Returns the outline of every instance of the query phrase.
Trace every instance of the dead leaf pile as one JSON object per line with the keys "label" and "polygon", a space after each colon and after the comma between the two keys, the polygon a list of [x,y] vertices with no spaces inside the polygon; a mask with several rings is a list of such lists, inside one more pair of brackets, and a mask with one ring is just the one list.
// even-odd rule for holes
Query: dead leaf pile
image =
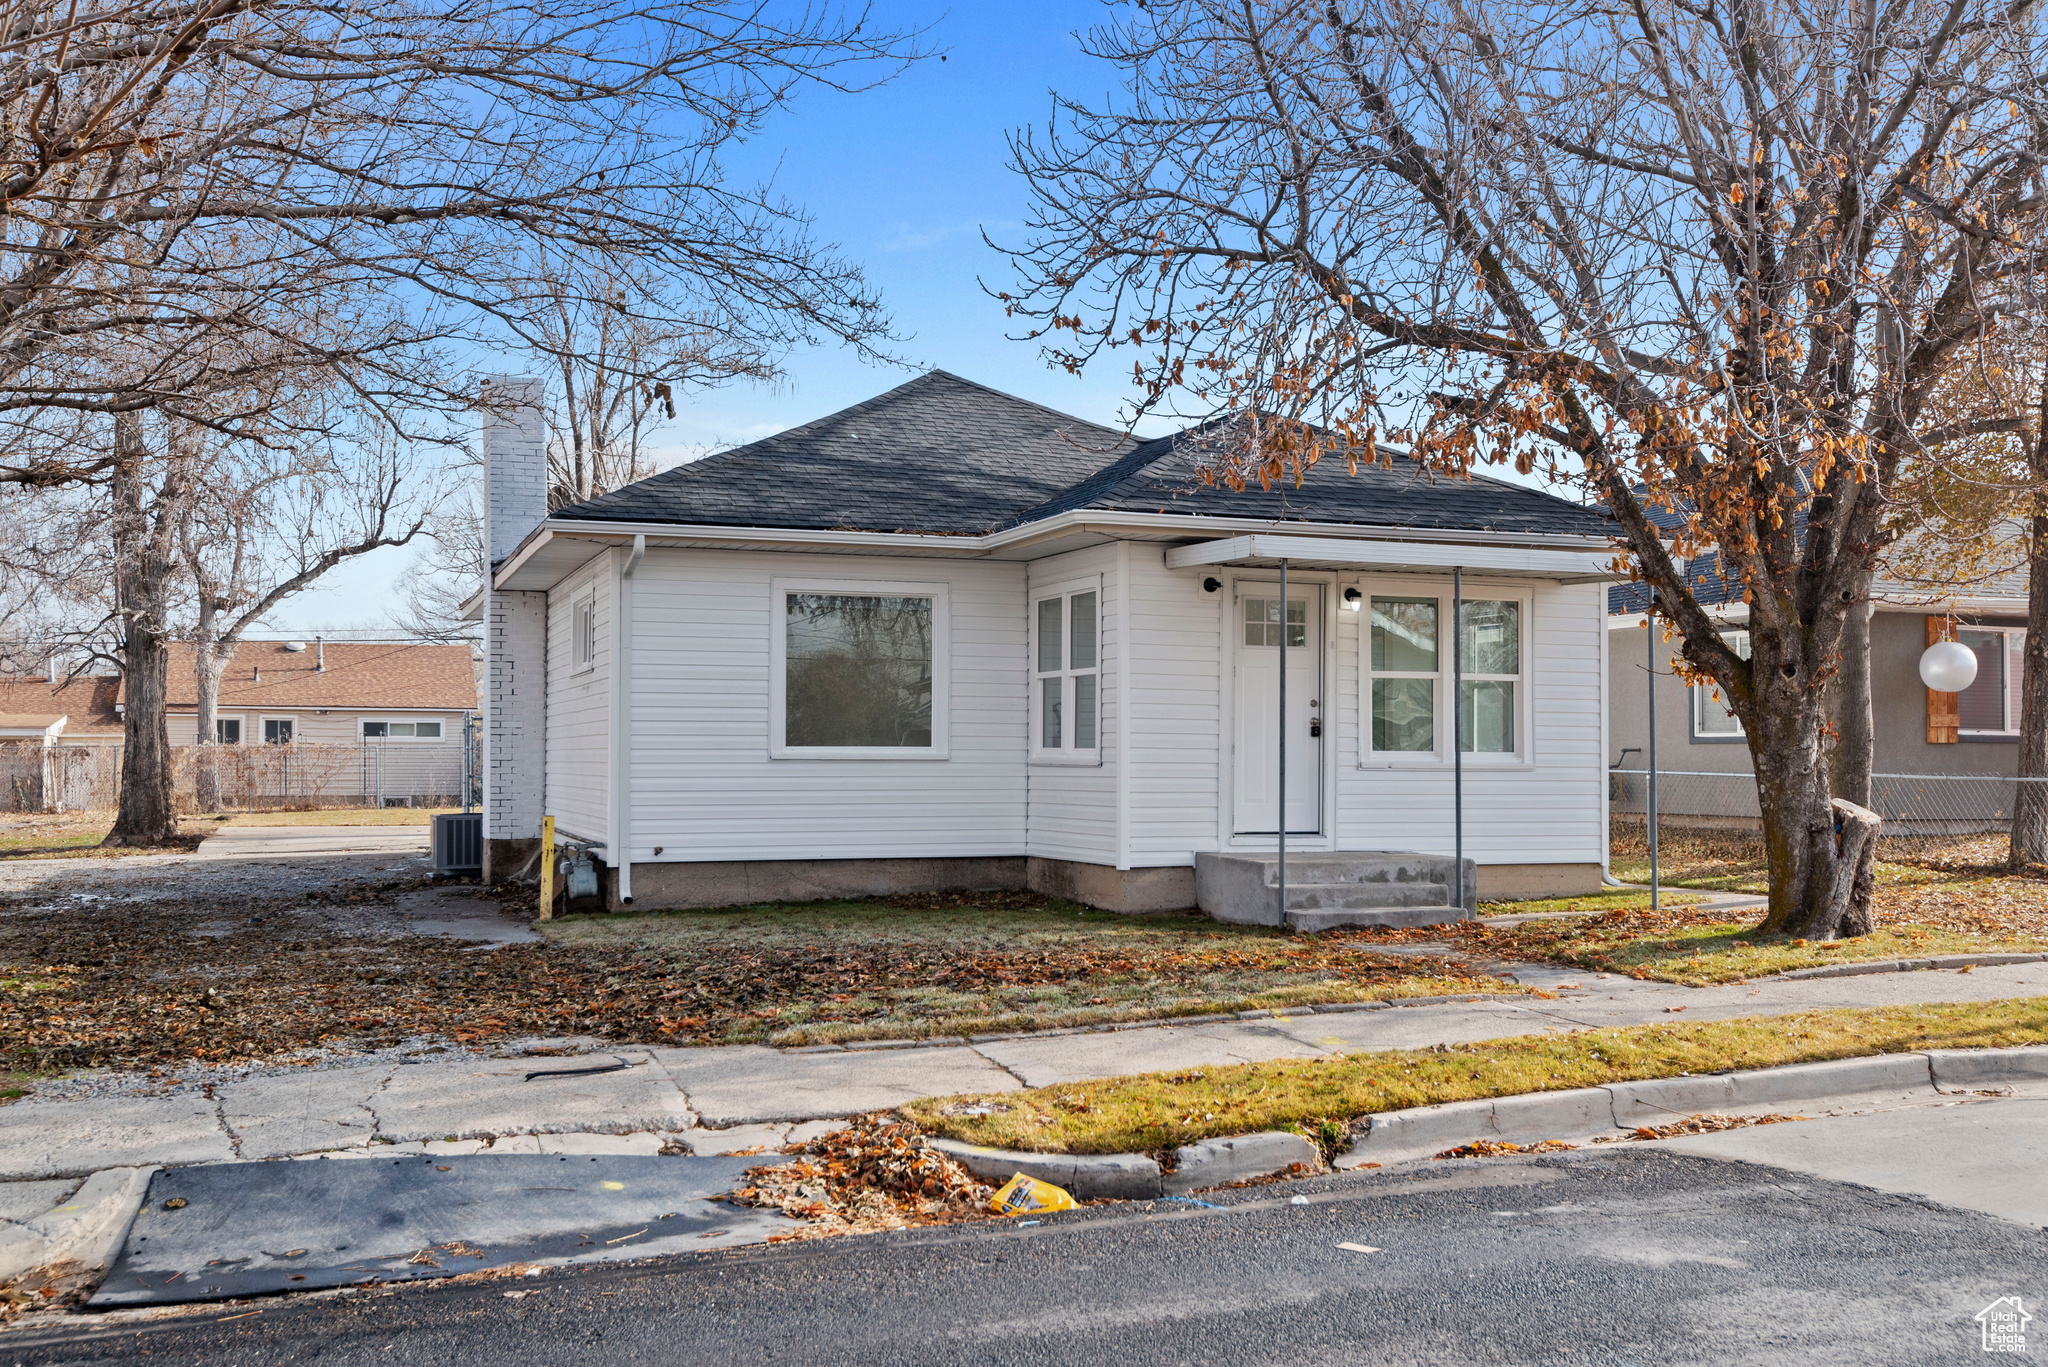
{"label": "dead leaf pile", "polygon": [[857,1117],[845,1127],[783,1151],[798,1156],[792,1161],[748,1169],[748,1183],[723,1198],[741,1206],[776,1209],[807,1222],[804,1229],[772,1237],[771,1242],[870,1232],[989,1217],[991,1187],[947,1155],[933,1147],[915,1127],[878,1114]]}
{"label": "dead leaf pile", "polygon": [[1432,1157],[1437,1160],[1572,1151],[1579,1146],[1561,1140],[1549,1139],[1526,1145],[1505,1141],[1479,1141],[1437,1153]]}
{"label": "dead leaf pile", "polygon": [[1806,1120],[1804,1116],[1772,1113],[1758,1116],[1747,1116],[1716,1114],[1698,1114],[1664,1125],[1638,1127],[1626,1136],[1611,1136],[1594,1139],[1598,1143],[1656,1140],[1710,1133],[1753,1126]]}

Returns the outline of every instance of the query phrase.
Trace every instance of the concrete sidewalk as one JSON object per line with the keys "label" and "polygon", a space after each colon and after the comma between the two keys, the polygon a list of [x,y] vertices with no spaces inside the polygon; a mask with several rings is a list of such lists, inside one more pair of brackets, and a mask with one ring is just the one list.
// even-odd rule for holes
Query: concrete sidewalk
{"label": "concrete sidewalk", "polygon": [[[523,1135],[637,1135],[641,1143],[679,1140],[701,1154],[777,1145],[790,1125],[886,1108],[917,1098],[959,1092],[995,1092],[1148,1071],[1371,1051],[1673,1020],[1669,1007],[1682,1007],[1688,1020],[1783,1014],[1818,1008],[1987,1000],[2048,995],[2048,963],[1981,967],[1970,973],[1931,971],[1695,989],[1530,965],[1517,970],[1520,981],[1556,992],[1557,998],[1510,997],[1215,1021],[881,1047],[786,1051],[760,1046],[693,1048],[616,1047],[586,1056],[441,1060],[426,1056],[372,1066],[322,1068],[220,1082],[164,1095],[71,1100],[25,1099],[0,1108],[0,1182],[74,1177],[115,1166],[176,1165],[331,1153],[365,1155]],[[632,1065],[612,1073],[576,1073],[611,1058]]]}
{"label": "concrete sidewalk", "polygon": [[285,860],[316,856],[371,853],[418,854],[430,849],[431,828],[424,826],[368,825],[354,826],[225,827],[202,840],[193,857],[200,860],[231,859]]}

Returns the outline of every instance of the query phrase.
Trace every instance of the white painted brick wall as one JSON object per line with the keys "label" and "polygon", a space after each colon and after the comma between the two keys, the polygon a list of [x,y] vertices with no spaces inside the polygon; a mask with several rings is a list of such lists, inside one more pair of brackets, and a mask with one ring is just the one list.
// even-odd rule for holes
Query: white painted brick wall
{"label": "white painted brick wall", "polygon": [[487,723],[485,741],[485,839],[527,839],[539,837],[544,789],[546,670],[546,594],[542,592],[493,592],[488,607]]}
{"label": "white painted brick wall", "polygon": [[521,377],[494,377],[486,383],[492,406],[484,412],[482,438],[485,473],[485,513],[490,562],[494,565],[505,558],[546,517],[547,479],[544,426],[540,407],[544,394],[540,380]]}
{"label": "white painted brick wall", "polygon": [[[546,593],[501,592],[486,586],[487,647],[484,832],[486,840],[538,838],[545,789]],[[486,542],[492,566],[507,557],[546,516],[547,477],[541,381],[522,377],[494,377],[489,383],[493,404],[483,418]]]}

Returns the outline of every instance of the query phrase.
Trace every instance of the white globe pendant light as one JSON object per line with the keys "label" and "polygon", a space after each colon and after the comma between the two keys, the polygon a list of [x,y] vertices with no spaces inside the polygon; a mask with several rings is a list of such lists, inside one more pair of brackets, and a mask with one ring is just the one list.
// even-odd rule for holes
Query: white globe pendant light
{"label": "white globe pendant light", "polygon": [[1945,640],[1928,647],[1920,658],[1919,673],[1924,684],[1933,691],[1955,693],[1967,689],[1977,677],[1977,661],[1975,653],[1955,640]]}

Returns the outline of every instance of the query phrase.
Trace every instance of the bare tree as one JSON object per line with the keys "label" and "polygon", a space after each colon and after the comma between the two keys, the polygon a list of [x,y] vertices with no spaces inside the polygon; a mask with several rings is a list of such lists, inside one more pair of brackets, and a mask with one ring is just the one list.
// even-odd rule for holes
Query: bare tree
{"label": "bare tree", "polygon": [[[338,438],[334,407],[316,401],[338,385],[393,433],[448,441],[442,417],[471,409],[474,387],[443,359],[455,345],[534,347],[569,284],[575,307],[621,309],[653,329],[712,331],[763,353],[829,335],[871,352],[886,336],[885,317],[859,269],[813,238],[806,217],[768,186],[730,184],[719,159],[809,84],[851,89],[886,78],[921,53],[919,40],[828,9],[779,14],[750,0],[688,0],[653,10],[619,0],[577,0],[547,7],[435,6],[392,0],[341,10],[303,0],[238,0],[231,5],[132,0],[81,12],[56,0],[0,0],[0,137],[8,162],[0,183],[0,482],[42,489],[105,481],[115,512],[121,665],[130,678],[123,806],[109,840],[150,843],[171,833],[162,723],[158,533],[177,524],[178,461],[142,444],[146,412],[249,442],[285,446]],[[75,440],[81,416],[113,423],[114,440]]]}
{"label": "bare tree", "polygon": [[[1010,306],[1073,369],[1128,351],[1144,405],[1244,413],[1242,449],[1215,470],[1227,482],[1288,477],[1329,450],[1368,460],[1376,440],[1406,441],[1441,472],[1499,459],[1578,481],[1613,512],[1619,542],[1681,635],[1683,666],[1718,688],[1745,725],[1756,771],[1771,885],[1763,931],[1826,938],[1868,929],[1874,815],[1833,800],[1824,756],[1825,690],[1838,669],[1846,619],[1869,594],[1892,482],[1906,457],[1963,433],[1926,430],[1922,412],[1961,344],[2034,307],[2047,121],[2034,1],[1911,0],[1820,5],[1636,0],[1619,8],[1564,0],[1157,0],[1087,39],[1126,72],[1125,94],[1102,109],[1062,100],[1056,127],[1015,140],[1014,158],[1039,199]],[[1686,585],[1676,559],[1715,549],[1750,608],[1752,659],[1739,658]]]}
{"label": "bare tree", "polygon": [[279,453],[268,449],[235,451],[199,432],[188,437],[205,450],[193,461],[192,490],[179,531],[179,551],[191,592],[196,710],[196,799],[202,810],[219,810],[219,789],[211,748],[217,743],[217,705],[221,678],[244,634],[288,598],[306,589],[343,562],[380,549],[405,546],[419,536],[436,507],[440,491],[389,443]]}

